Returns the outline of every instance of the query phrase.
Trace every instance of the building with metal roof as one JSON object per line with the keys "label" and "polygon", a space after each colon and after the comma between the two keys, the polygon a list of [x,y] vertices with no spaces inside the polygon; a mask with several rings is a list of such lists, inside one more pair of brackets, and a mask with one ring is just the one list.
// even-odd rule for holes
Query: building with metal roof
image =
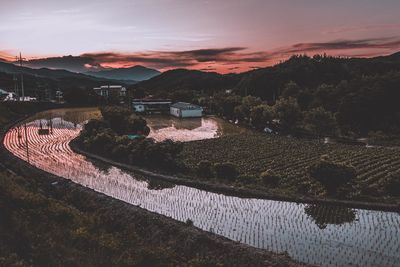
{"label": "building with metal roof", "polygon": [[189,118],[202,117],[203,112],[203,108],[197,105],[189,103],[183,102],[179,102],[172,104],[170,107],[170,114],[176,117],[183,118]]}

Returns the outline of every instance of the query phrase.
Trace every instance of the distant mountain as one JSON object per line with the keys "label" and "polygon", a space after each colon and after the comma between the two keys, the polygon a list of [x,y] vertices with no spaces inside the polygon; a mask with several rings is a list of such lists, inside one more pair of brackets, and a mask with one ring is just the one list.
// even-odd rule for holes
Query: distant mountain
{"label": "distant mountain", "polygon": [[80,78],[94,80],[105,80],[83,74],[79,73],[71,72],[66,70],[60,69],[54,69],[56,70],[46,68],[34,69],[27,67],[20,67],[11,63],[1,62],[0,63],[0,71],[6,73],[10,74],[19,73],[27,74],[32,75],[38,77],[43,77],[55,79],[68,77],[71,78]]}
{"label": "distant mountain", "polygon": [[158,70],[147,68],[139,65],[127,68],[118,68],[106,70],[85,72],[87,73],[86,74],[97,77],[119,80],[129,80],[140,81],[147,80],[156,76],[160,74],[162,72],[156,71]]}
{"label": "distant mountain", "polygon": [[83,74],[71,72],[64,70],[53,70],[44,68],[40,69],[33,69],[26,67],[20,67],[10,63],[0,62],[0,88],[6,89],[10,91],[14,91],[14,76],[18,77],[18,86],[20,86],[20,73],[24,74],[23,75],[25,91],[27,95],[35,96],[40,91],[46,89],[54,92],[54,91],[59,89],[64,90],[85,89],[89,89],[107,84],[118,84],[127,85],[119,81],[118,81],[95,77]]}
{"label": "distant mountain", "polygon": [[93,59],[91,58],[79,56],[74,56],[68,55],[70,56],[54,57],[36,59],[32,59],[25,62],[25,65],[31,68],[41,68],[58,69],[62,69],[67,70],[73,72],[77,72],[82,73],[88,71],[87,65],[94,66],[98,67]]}
{"label": "distant mountain", "polygon": [[204,72],[196,70],[176,69],[175,70],[167,71],[146,81],[142,81],[135,86],[150,92],[169,92],[177,90],[202,90],[211,92],[215,90],[232,89],[239,81],[240,75],[236,74],[224,75],[213,72]]}

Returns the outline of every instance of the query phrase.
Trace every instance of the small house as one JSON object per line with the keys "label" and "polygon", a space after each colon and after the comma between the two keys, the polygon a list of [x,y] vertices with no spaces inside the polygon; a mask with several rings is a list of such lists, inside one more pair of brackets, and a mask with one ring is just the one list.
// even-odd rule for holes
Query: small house
{"label": "small house", "polygon": [[139,113],[150,114],[159,113],[164,114],[168,114],[170,110],[170,106],[172,102],[171,100],[165,99],[136,99],[132,100],[132,107],[135,112]]}
{"label": "small house", "polygon": [[196,105],[189,103],[182,102],[178,102],[173,104],[170,106],[170,114],[176,117],[183,118],[189,118],[202,117],[203,112],[203,108],[197,105]]}
{"label": "small house", "polygon": [[93,89],[97,94],[104,97],[108,97],[110,95],[114,95],[122,97],[126,96],[126,88],[120,85],[105,85],[103,86],[102,86],[94,88]]}

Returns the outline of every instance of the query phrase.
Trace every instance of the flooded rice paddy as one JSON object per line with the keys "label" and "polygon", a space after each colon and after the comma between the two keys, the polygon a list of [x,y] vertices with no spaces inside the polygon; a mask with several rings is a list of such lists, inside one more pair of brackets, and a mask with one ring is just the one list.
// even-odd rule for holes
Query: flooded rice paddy
{"label": "flooded rice paddy", "polygon": [[229,123],[219,118],[213,117],[193,118],[181,119],[165,115],[153,115],[144,117],[146,120],[150,129],[150,133],[148,137],[155,139],[157,141],[162,141],[168,139],[185,142],[190,141],[215,138],[225,135],[231,134],[244,133],[248,130]]}
{"label": "flooded rice paddy", "polygon": [[[373,211],[332,206],[314,205],[259,199],[232,197],[188,187],[150,180],[114,167],[105,167],[91,161],[84,156],[74,153],[69,146],[69,142],[80,133],[83,122],[100,114],[94,109],[67,109],[40,113],[26,121],[26,142],[24,125],[12,129],[6,134],[4,142],[7,149],[20,158],[39,168],[113,197],[154,212],[168,216],[180,221],[192,220],[195,226],[200,228],[252,246],[276,252],[286,252],[293,258],[303,262],[325,266],[400,266],[400,214],[392,212]],[[173,135],[175,140],[180,128],[185,132],[183,141],[217,137],[223,133],[223,126],[216,120],[201,119],[189,127],[181,127],[176,121],[163,123],[162,118],[149,122],[153,136],[157,141]],[[40,124],[45,127],[50,116],[52,120],[52,132],[48,135],[38,135]],[[190,131],[195,131],[194,135],[190,138]]]}

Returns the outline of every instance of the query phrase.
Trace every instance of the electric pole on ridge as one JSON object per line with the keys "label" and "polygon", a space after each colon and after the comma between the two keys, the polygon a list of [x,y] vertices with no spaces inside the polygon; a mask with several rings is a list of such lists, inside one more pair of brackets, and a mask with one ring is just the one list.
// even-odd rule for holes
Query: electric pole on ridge
{"label": "electric pole on ridge", "polygon": [[21,77],[21,85],[22,97],[22,101],[25,101],[24,87],[23,78],[22,59],[23,61],[22,56],[20,51],[19,61],[20,65]]}

